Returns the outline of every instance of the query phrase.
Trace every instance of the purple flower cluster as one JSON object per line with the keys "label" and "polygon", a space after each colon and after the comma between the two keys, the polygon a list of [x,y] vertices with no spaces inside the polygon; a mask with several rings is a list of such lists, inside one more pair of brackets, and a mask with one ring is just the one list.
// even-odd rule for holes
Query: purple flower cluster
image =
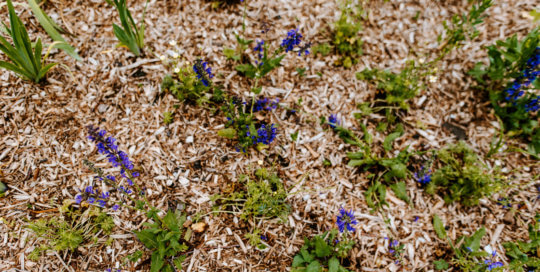
{"label": "purple flower cluster", "polygon": [[358,224],[358,222],[355,218],[354,213],[352,209],[348,211],[341,207],[339,211],[341,213],[337,217],[336,223],[340,232],[342,233],[346,230],[351,232],[355,232],[355,228],[353,226]]}
{"label": "purple flower cluster", "polygon": [[535,97],[537,98],[532,99],[526,104],[525,105],[525,111],[528,112],[535,112],[539,110],[540,108],[540,96]]}
{"label": "purple flower cluster", "polygon": [[301,56],[303,52],[306,55],[310,54],[309,53],[309,48],[311,44],[307,43],[303,46],[301,46],[301,44],[303,36],[298,31],[298,29],[293,29],[289,31],[288,30],[287,36],[286,38],[282,40],[281,47],[285,49],[285,52],[293,51],[295,47],[299,47],[298,55]]}
{"label": "purple flower cluster", "polygon": [[[253,112],[257,112],[265,110],[266,111],[270,111],[276,109],[280,100],[277,98],[274,100],[273,100],[266,98],[260,98],[262,99],[258,99],[253,106]],[[251,108],[251,107],[252,106],[248,107]]]}
{"label": "purple flower cluster", "polygon": [[426,185],[430,183],[432,178],[431,171],[431,169],[426,170],[424,166],[422,166],[418,172],[416,172],[413,174],[416,181],[423,185]]}
{"label": "purple flower cluster", "polygon": [[262,124],[255,135],[252,134],[248,125],[246,125],[246,136],[252,139],[254,144],[262,143],[263,144],[268,145],[273,142],[273,141],[276,137],[277,133],[277,129],[274,124],[269,125]]}
{"label": "purple flower cluster", "polygon": [[491,271],[495,268],[502,267],[505,265],[503,263],[499,261],[495,262],[493,260],[496,256],[496,252],[495,249],[492,253],[491,259],[486,260],[485,259],[484,264],[488,265],[487,271]]}
{"label": "purple flower cluster", "polygon": [[203,60],[198,59],[193,66],[193,69],[196,74],[198,79],[202,82],[204,86],[208,87],[210,84],[210,79],[214,77],[214,76],[211,71],[211,70],[210,66],[209,68],[207,62],[201,61]]}
{"label": "purple flower cluster", "polygon": [[[113,167],[119,167],[121,177],[124,178],[129,186],[133,186],[132,178],[140,176],[139,172],[133,171],[134,167],[128,156],[125,152],[118,150],[118,146],[116,143],[116,139],[111,136],[105,138],[106,131],[92,126],[88,126],[88,130],[89,134],[88,139],[95,143],[99,153],[106,155],[106,156]],[[105,208],[110,198],[110,192],[99,192],[92,185],[88,186],[75,197],[75,201],[78,205],[85,199],[87,203]],[[98,174],[95,178],[100,181],[103,181],[116,188],[120,193],[131,194],[132,190],[124,186],[118,184],[115,176],[111,175],[104,176],[99,169]],[[119,208],[119,204],[115,204],[110,207],[115,211]],[[93,168],[93,163],[90,167]]]}
{"label": "purple flower cluster", "polygon": [[261,60],[263,59],[264,53],[264,47],[265,41],[263,40],[260,41],[259,40],[254,48],[254,49],[257,53],[258,60],[255,61],[255,63],[259,66],[260,66],[264,63]]}
{"label": "purple flower cluster", "polygon": [[[516,78],[509,88],[505,89],[506,95],[505,99],[508,101],[515,101],[524,94],[523,88],[528,87],[540,74],[540,70],[537,70],[537,67],[540,63],[540,47],[537,47],[533,56],[528,60],[525,68],[522,72],[520,76]],[[527,111],[533,110],[534,112],[535,106],[530,106]],[[538,99],[535,100],[536,104],[538,104]],[[534,104],[533,101],[531,101],[531,104]],[[538,110],[537,106],[535,110]]]}
{"label": "purple flower cluster", "polygon": [[337,116],[336,114],[331,114],[328,119],[328,123],[331,128],[335,129],[337,125],[340,125],[340,121]]}

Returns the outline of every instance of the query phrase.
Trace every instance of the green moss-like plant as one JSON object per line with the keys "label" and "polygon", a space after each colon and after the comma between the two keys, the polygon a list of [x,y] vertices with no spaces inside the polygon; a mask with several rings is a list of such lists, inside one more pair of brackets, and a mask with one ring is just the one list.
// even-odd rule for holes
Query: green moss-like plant
{"label": "green moss-like plant", "polygon": [[457,144],[451,145],[442,149],[437,152],[437,159],[441,167],[432,175],[432,182],[427,185],[426,191],[431,194],[439,193],[443,197],[446,203],[451,203],[456,201],[466,206],[472,206],[477,205],[480,199],[493,193],[499,190],[502,185],[490,175],[480,161],[477,154],[462,141]]}

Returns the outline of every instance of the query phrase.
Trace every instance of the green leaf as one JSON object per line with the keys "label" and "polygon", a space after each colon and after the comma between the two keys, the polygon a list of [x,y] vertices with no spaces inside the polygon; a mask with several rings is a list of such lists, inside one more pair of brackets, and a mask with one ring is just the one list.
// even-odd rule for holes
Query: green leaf
{"label": "green leaf", "polygon": [[436,260],[438,261],[434,261],[435,269],[440,270],[445,270],[449,268],[449,264],[444,260]]}
{"label": "green leaf", "polygon": [[309,253],[307,249],[303,248],[300,250],[300,254],[301,254],[304,261],[304,262],[308,262],[308,263],[314,260],[314,257]]}
{"label": "green leaf", "polygon": [[153,232],[149,229],[144,229],[146,230],[136,231],[135,230],[135,234],[140,241],[148,248],[152,250],[156,249],[158,246],[156,239],[156,237]]}
{"label": "green leaf", "polygon": [[322,257],[326,257],[330,255],[332,251],[331,252],[331,248],[326,242],[323,238],[319,237],[315,237],[315,250],[316,256],[322,258]]}
{"label": "green leaf", "polygon": [[315,260],[314,260],[307,266],[306,271],[307,272],[317,272],[321,271],[321,269],[319,261]]}
{"label": "green leaf", "polygon": [[236,136],[237,131],[233,128],[226,128],[218,131],[218,136],[230,139],[234,139]]}
{"label": "green leaf", "polygon": [[71,45],[68,44],[58,31],[59,30],[63,31],[39,6],[36,0],[28,0],[29,5],[32,11],[40,24],[54,41],[61,41],[64,45],[60,49],[64,50],[66,53],[78,61],[82,61],[82,60]]}
{"label": "green leaf", "polygon": [[304,260],[301,255],[299,255],[297,254],[293,259],[292,266],[293,268],[302,266],[304,262]]}
{"label": "green leaf", "polygon": [[163,222],[168,229],[174,232],[178,232],[180,231],[180,227],[178,224],[176,216],[174,212],[170,210],[169,210],[163,219]]}
{"label": "green leaf", "polygon": [[469,238],[465,239],[465,243],[466,247],[470,247],[471,248],[473,252],[475,252],[479,250],[482,237],[484,236],[486,231],[484,227],[483,227],[478,230]]}
{"label": "green leaf", "polygon": [[334,256],[328,261],[328,264],[329,268],[328,272],[337,272],[339,271],[340,263],[338,259]]}
{"label": "green leaf", "polygon": [[389,134],[385,139],[383,145],[385,151],[390,151],[392,148],[392,142],[398,138],[402,135],[402,132],[396,132]]}
{"label": "green leaf", "polygon": [[162,257],[158,251],[154,251],[151,256],[151,267],[150,271],[153,272],[159,272],[163,266],[165,262],[164,258]]}
{"label": "green leaf", "polygon": [[405,182],[397,182],[399,183],[391,184],[390,187],[396,195],[399,198],[409,203],[409,200],[406,189],[406,185]]}
{"label": "green leaf", "polygon": [[186,257],[187,256],[183,255],[181,256],[180,256],[174,259],[173,262],[175,266],[178,270],[182,271],[182,263],[185,259]]}
{"label": "green leaf", "polygon": [[447,236],[446,231],[444,225],[442,221],[436,213],[433,218],[433,224],[435,231],[437,235],[440,239],[446,239]]}

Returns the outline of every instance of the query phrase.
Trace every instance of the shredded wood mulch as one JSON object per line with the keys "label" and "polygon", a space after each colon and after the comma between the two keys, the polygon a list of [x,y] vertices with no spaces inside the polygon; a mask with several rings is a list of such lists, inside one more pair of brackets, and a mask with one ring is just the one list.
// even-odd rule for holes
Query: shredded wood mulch
{"label": "shredded wood mulch", "polygon": [[[292,259],[302,245],[304,237],[311,237],[333,227],[340,206],[353,209],[359,222],[355,238],[357,242],[348,260],[355,271],[433,271],[433,261],[450,253],[447,243],[436,236],[432,226],[432,216],[437,213],[446,225],[451,239],[471,234],[482,225],[488,230],[481,245],[496,249],[504,262],[502,242],[527,238],[526,226],[540,207],[536,186],[540,163],[518,152],[505,151],[484,162],[490,167],[499,169],[513,187],[482,201],[477,207],[467,208],[457,204],[445,205],[441,197],[428,195],[410,177],[406,185],[412,204],[406,204],[389,191],[388,206],[372,214],[363,196],[369,182],[366,173],[347,166],[346,152],[355,151],[319,122],[318,117],[337,113],[345,127],[359,132],[358,121],[352,116],[357,104],[372,99],[376,91],[374,87],[355,78],[355,72],[368,68],[399,70],[409,58],[430,58],[438,45],[436,38],[443,31],[442,22],[469,9],[466,1],[386,1],[378,0],[367,4],[368,17],[360,34],[364,44],[364,54],[351,70],[332,66],[338,57],[333,55],[300,57],[290,53],[262,84],[264,96],[280,98],[284,105],[292,105],[301,98],[303,108],[295,115],[289,117],[284,109],[278,109],[270,117],[279,127],[278,141],[263,153],[251,150],[246,154],[238,153],[230,143],[217,136],[224,123],[224,117],[203,106],[180,104],[172,95],[161,95],[160,82],[169,69],[158,58],[178,52],[183,61],[193,62],[200,57],[207,61],[216,75],[215,82],[224,86],[226,91],[242,97],[249,96],[250,81],[238,75],[232,62],[226,60],[221,49],[236,46],[234,34],[242,31],[242,5],[232,5],[213,10],[209,1],[149,1],[146,17],[146,48],[144,56],[136,58],[124,48],[115,48],[117,41],[113,34],[112,23],[119,23],[116,10],[101,0],[76,1],[50,0],[42,7],[54,20],[75,36],[68,39],[78,50],[84,61],[76,62],[61,51],[53,51],[52,60],[66,65],[56,67],[39,86],[23,81],[10,72],[0,69],[0,180],[11,188],[0,200],[0,271],[103,271],[109,267],[129,271],[149,271],[148,251],[135,266],[122,267],[124,257],[143,248],[131,232],[141,226],[145,215],[124,210],[111,213],[116,225],[108,245],[104,236],[74,252],[49,252],[37,262],[28,259],[28,255],[39,244],[32,232],[25,227],[31,220],[59,216],[58,206],[75,196],[79,190],[91,184],[94,175],[82,162],[87,159],[97,162],[96,166],[109,169],[107,161],[86,138],[86,125],[96,125],[116,136],[122,150],[126,150],[143,175],[138,181],[154,205],[164,211],[170,206],[185,205],[188,216],[211,211],[210,197],[220,192],[224,185],[260,166],[273,167],[293,194],[288,198],[293,210],[285,224],[275,218],[257,225],[268,238],[266,250],[255,249],[244,236],[255,223],[245,222],[230,213],[203,217],[208,227],[202,234],[196,234],[184,265],[184,271],[289,271]],[[412,101],[412,110],[402,114],[406,134],[394,143],[394,149],[426,150],[463,140],[482,156],[488,153],[493,136],[498,135],[499,125],[485,94],[474,90],[474,82],[466,73],[477,61],[488,61],[484,47],[516,33],[521,37],[533,27],[527,12],[538,7],[535,0],[496,0],[483,24],[479,26],[480,36],[446,57],[440,64],[437,80]],[[298,28],[305,38],[315,44],[328,41],[328,28],[339,16],[338,4],[334,0],[280,1],[247,0],[247,12],[245,37],[277,45],[289,30]],[[20,5],[15,7],[33,39],[39,37],[50,42],[28,8]],[[388,235],[398,239],[405,247],[402,260],[397,264],[388,250]],[[515,214],[496,204],[497,197],[508,195],[523,206]],[[128,1],[136,20],[140,19],[145,0]],[[372,132],[383,116],[373,114],[361,120]],[[163,125],[162,112],[175,110],[173,124]],[[509,140],[504,147],[526,145],[518,140]],[[375,145],[381,145],[385,135],[375,133]],[[304,78],[297,74],[295,67],[307,67]],[[7,20],[7,7],[0,4],[3,22]],[[261,35],[262,21],[271,31]],[[298,132],[298,141],[291,141],[290,133]],[[325,166],[324,160],[331,161],[332,167]],[[385,224],[382,214],[391,220]]]}

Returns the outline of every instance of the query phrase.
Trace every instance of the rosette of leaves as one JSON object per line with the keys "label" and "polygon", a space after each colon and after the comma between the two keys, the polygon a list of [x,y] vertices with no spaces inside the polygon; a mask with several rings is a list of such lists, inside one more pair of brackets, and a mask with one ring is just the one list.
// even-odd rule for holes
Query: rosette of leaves
{"label": "rosette of leaves", "polygon": [[[510,136],[519,135],[529,141],[529,152],[537,157],[540,152],[540,129],[538,121],[538,115],[525,111],[525,106],[529,101],[535,97],[534,91],[528,92],[514,101],[508,101],[505,99],[507,95],[505,90],[512,85],[515,80],[522,75],[528,61],[534,54],[540,42],[540,27],[536,27],[526,36],[520,40],[515,35],[503,41],[497,41],[495,45],[487,46],[489,60],[489,64],[477,63],[473,69],[469,72],[478,82],[478,88],[484,90],[489,94],[489,98],[496,114],[500,117],[503,122],[504,128]],[[540,89],[540,81],[537,77],[530,85],[536,90]]]}
{"label": "rosette of leaves", "polygon": [[212,85],[206,86],[199,80],[197,78],[196,74],[189,65],[178,67],[178,72],[164,77],[161,84],[161,91],[168,91],[177,98],[180,102],[195,103],[199,105],[206,103],[209,101],[219,103],[223,101],[223,91],[219,88]]}
{"label": "rosette of leaves", "polygon": [[240,181],[242,188],[227,195],[217,195],[214,200],[224,207],[230,205],[237,207],[241,212],[240,218],[244,220],[256,218],[279,218],[285,222],[290,212],[290,206],[286,201],[288,194],[281,179],[273,172],[265,168],[260,168],[255,171],[255,177],[251,178],[248,176],[241,176]]}
{"label": "rosette of leaves", "polygon": [[532,271],[536,271],[540,269],[540,214],[537,214],[534,219],[533,223],[529,224],[528,233],[529,231],[529,242],[521,241],[509,242],[503,243],[507,256],[511,259],[509,266],[510,270],[518,272]]}
{"label": "rosette of leaves", "polygon": [[409,199],[406,192],[406,183],[402,180],[407,177],[409,172],[407,166],[409,160],[412,153],[408,151],[408,148],[400,151],[397,156],[393,156],[391,152],[392,148],[392,142],[403,135],[403,127],[399,124],[394,132],[388,135],[383,142],[383,147],[385,152],[385,156],[380,156],[373,152],[371,148],[373,141],[373,137],[368,131],[365,125],[361,124],[361,127],[364,133],[364,143],[362,143],[348,130],[340,126],[336,126],[335,130],[337,131],[339,136],[347,143],[356,145],[361,147],[360,151],[347,153],[347,157],[351,160],[348,163],[349,166],[358,167],[364,171],[372,173],[367,176],[373,180],[372,184],[365,193],[367,204],[373,209],[385,204],[387,204],[385,200],[386,196],[386,185],[389,185],[396,195],[396,196],[409,203]]}
{"label": "rosette of leaves", "polygon": [[463,142],[445,147],[437,152],[437,160],[440,165],[439,169],[433,173],[432,180],[426,187],[426,192],[433,194],[438,193],[443,197],[446,203],[451,203],[456,201],[466,206],[472,206],[477,205],[480,199],[493,193],[499,190],[501,186],[500,182],[489,174],[486,168],[481,163],[476,153]]}
{"label": "rosette of leaves", "polygon": [[350,240],[338,241],[339,230],[335,229],[332,230],[323,234],[310,239],[305,238],[305,243],[293,259],[291,272],[317,272],[321,271],[336,272],[345,272],[349,271],[342,265],[342,261],[347,258],[350,251],[354,245],[354,241]]}
{"label": "rosette of leaves", "polygon": [[189,241],[191,234],[191,229],[184,230],[183,225],[187,217],[178,210],[173,211],[169,210],[163,218],[158,217],[158,209],[152,208],[147,213],[148,218],[154,220],[151,223],[147,222],[142,225],[146,228],[134,232],[139,241],[144,244],[146,248],[152,251],[150,272],[167,271],[175,271],[174,267],[179,270],[182,270],[182,263],[186,257],[183,253],[187,251],[189,247],[182,241]]}

